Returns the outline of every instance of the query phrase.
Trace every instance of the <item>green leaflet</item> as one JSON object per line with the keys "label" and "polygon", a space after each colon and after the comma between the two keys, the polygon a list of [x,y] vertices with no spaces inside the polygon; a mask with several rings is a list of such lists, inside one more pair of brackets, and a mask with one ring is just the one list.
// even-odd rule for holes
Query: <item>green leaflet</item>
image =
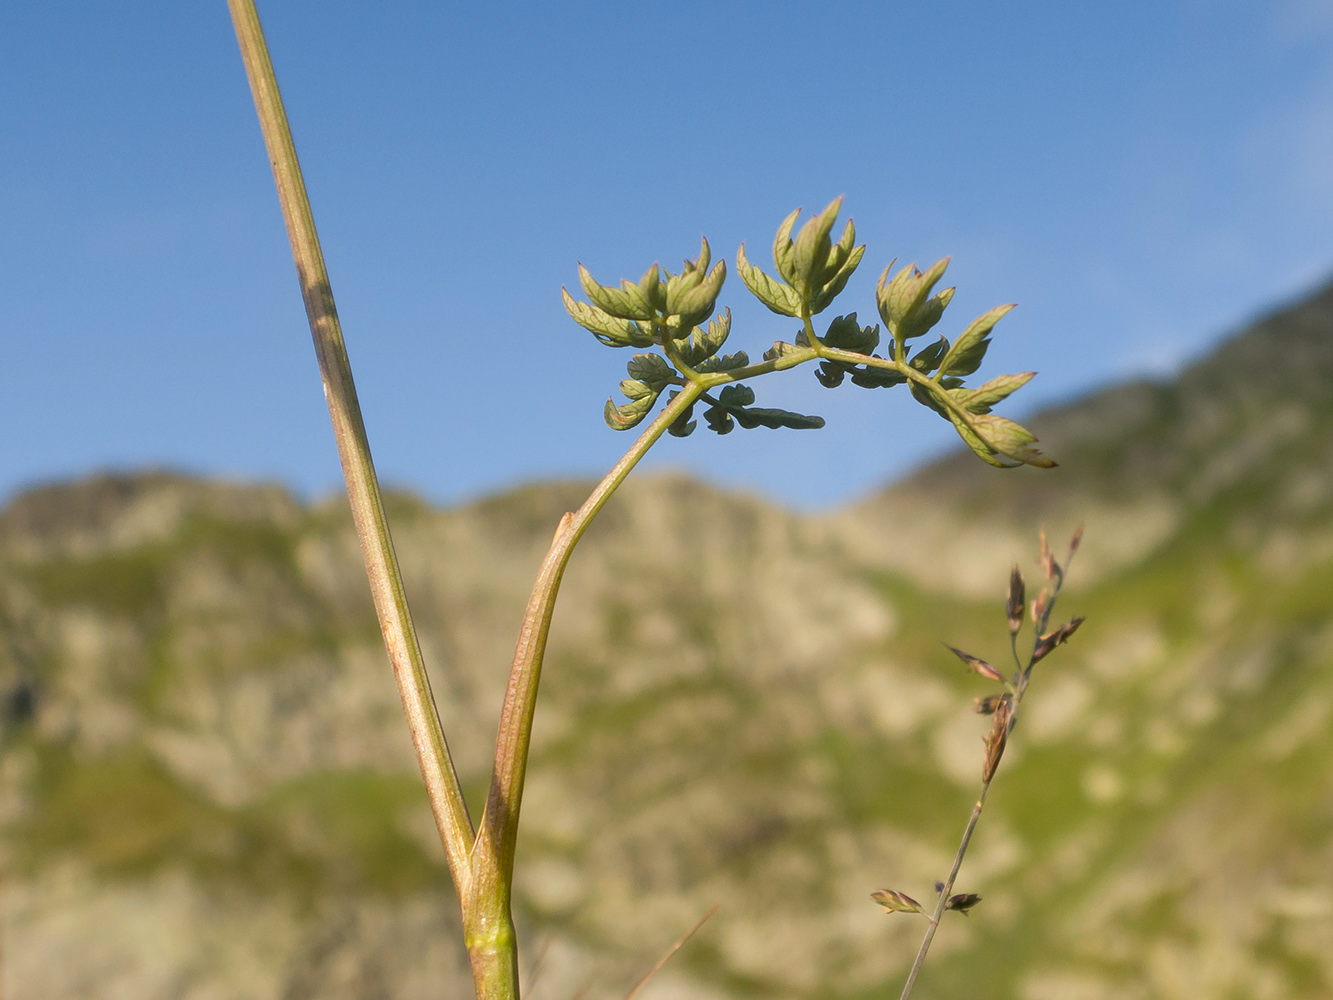
{"label": "green leaflet", "polygon": [[879,326],[869,327],[861,327],[858,322],[856,312],[843,316],[837,316],[830,323],[822,339],[823,343],[827,346],[856,353],[870,355],[879,344]]}
{"label": "green leaflet", "polygon": [[664,358],[656,354],[643,353],[634,355],[626,366],[630,378],[620,381],[619,388],[630,402],[617,406],[611,398],[607,400],[604,409],[604,420],[614,430],[627,430],[636,426],[650,413],[660,394],[675,376],[675,372]]}
{"label": "green leaflet", "polygon": [[747,353],[742,350],[733,354],[716,356],[707,359],[696,367],[697,372],[706,373],[731,371],[741,368],[747,367],[750,363]]}
{"label": "green leaflet", "polygon": [[965,420],[950,409],[947,415],[966,444],[982,459],[995,466],[1010,468],[1025,464],[1041,468],[1053,468],[1056,463],[1031,446],[1036,440],[1032,432],[1013,421],[990,413],[971,416]]}
{"label": "green leaflet", "polygon": [[730,332],[731,324],[731,312],[727,308],[723,313],[710,321],[706,330],[696,326],[688,337],[675,340],[673,346],[676,353],[683,363],[692,368],[696,368],[715,355],[725,342]]}
{"label": "green leaflet", "polygon": [[825,419],[816,415],[806,415],[786,410],[770,408],[749,408],[732,411],[733,416],[742,427],[749,429],[760,426],[771,428],[812,429],[822,429],[825,425]]}
{"label": "green leaflet", "polygon": [[1017,461],[1002,459],[965,423],[955,414],[951,410],[946,412],[946,416],[950,419],[961,438],[976,455],[989,464],[999,468],[1013,468],[1023,464]]}
{"label": "green leaflet", "polygon": [[[680,438],[688,437],[695,429],[698,421],[691,419],[694,407],[692,402],[689,407],[666,429],[670,435]],[[671,399],[675,397],[676,393],[672,392]]]}
{"label": "green leaflet", "polygon": [[798,208],[788,215],[778,229],[773,246],[773,252],[774,262],[780,276],[789,284],[795,280],[794,255],[794,249],[790,236],[795,223],[802,210]]}
{"label": "green leaflet", "polygon": [[651,393],[622,405],[617,405],[608,397],[604,409],[604,419],[611,428],[617,430],[628,430],[639,424],[650,411],[657,397],[657,393]]}
{"label": "green leaflet", "polygon": [[643,288],[626,280],[622,281],[620,290],[598,284],[581,262],[578,266],[581,285],[585,293],[595,306],[611,316],[622,319],[649,320],[654,318],[656,309]]}
{"label": "green leaflet", "polygon": [[934,263],[924,274],[913,264],[907,265],[890,279],[889,274],[892,264],[883,272],[877,285],[877,301],[881,317],[889,330],[901,342],[928,332],[938,321],[953,295],[953,288],[944,289],[932,298],[931,291],[947,269],[951,258],[946,257]]}
{"label": "green leaflet", "polygon": [[867,367],[853,371],[851,378],[852,384],[865,388],[876,388],[887,387],[901,384],[907,381],[907,377],[897,372],[876,368]]}
{"label": "green leaflet", "polygon": [[562,287],[562,295],[565,308],[574,321],[591,332],[604,344],[615,347],[635,346],[646,347],[651,345],[652,339],[634,322],[614,317],[595,307],[576,300]]}
{"label": "green leaflet", "polygon": [[1029,446],[1037,440],[1030,431],[1013,421],[995,414],[975,415],[972,420],[972,426],[976,434],[994,451],[1021,463],[1046,468],[1054,467],[1056,463]]}
{"label": "green leaflet", "polygon": [[653,353],[635,354],[627,365],[627,372],[630,377],[655,387],[659,392],[675,374],[667,360],[660,355]]}
{"label": "green leaflet", "polygon": [[746,286],[755,297],[774,313],[797,318],[800,314],[800,300],[795,290],[789,286],[773,280],[758,267],[749,263],[742,244],[737,253],[737,270]]}
{"label": "green leaflet", "polygon": [[[879,342],[879,327],[861,327],[857,320],[857,314],[853,312],[845,316],[834,317],[822,339],[824,346],[869,356]],[[847,372],[853,373],[853,383],[860,385],[886,385],[904,381],[903,377],[891,372],[876,372],[890,377],[894,381],[868,380],[862,378],[859,382],[857,376],[875,370],[861,368],[848,362],[829,360],[822,360],[815,373],[818,381],[827,388],[835,388],[842,383]]]}
{"label": "green leaflet", "polygon": [[825,388],[837,388],[843,381],[846,373],[855,367],[845,363],[829,360],[825,360],[820,363],[815,372],[816,378]]}
{"label": "green leaflet", "polygon": [[951,347],[941,363],[940,368],[945,374],[958,375],[969,375],[974,373],[980,365],[988,348],[990,333],[999,320],[1014,308],[1016,304],[1007,304],[992,308],[969,324]]}
{"label": "green leaflet", "polygon": [[775,341],[771,347],[763,354],[763,360],[768,361],[775,360],[796,353],[799,349],[793,344],[782,341]]}
{"label": "green leaflet", "polygon": [[665,304],[665,296],[661,287],[661,279],[659,266],[655,261],[645,272],[637,286],[638,294],[656,311],[661,311]]}
{"label": "green leaflet", "polygon": [[655,397],[659,391],[641,381],[632,379],[625,379],[620,382],[619,387],[622,393],[631,400],[637,400],[647,397]]}
{"label": "green leaflet", "polygon": [[927,375],[933,373],[939,366],[941,361],[949,347],[947,339],[941,336],[936,342],[920,350],[910,361],[911,367]]}
{"label": "green leaflet", "polygon": [[842,203],[840,196],[804,224],[793,243],[791,231],[801,209],[791,213],[778,228],[773,247],[774,264],[785,284],[768,277],[763,271],[748,261],[742,244],[737,256],[737,268],[750,291],[773,312],[798,318],[822,312],[844,288],[863,257],[865,246],[855,246],[855,226],[849,219],[837,244],[831,242],[831,233]]}
{"label": "green leaflet", "polygon": [[[865,245],[849,249],[847,256],[813,299],[811,305],[812,316],[822,312],[844,288],[864,256]],[[848,222],[848,232],[853,232],[851,221]]]}
{"label": "green leaflet", "polygon": [[755,393],[751,387],[743,384],[725,386],[719,394],[718,398],[722,405],[729,408],[738,408],[753,404],[755,400]]}
{"label": "green leaflet", "polygon": [[773,408],[759,408],[750,406],[756,400],[753,390],[747,385],[732,385],[724,388],[719,394],[717,404],[705,411],[705,418],[710,428],[720,434],[730,433],[734,422],[747,429],[763,426],[768,428],[815,429],[822,428],[825,423],[824,418]]}
{"label": "green leaflet", "polygon": [[973,414],[985,414],[990,412],[990,408],[1024,385],[1036,375],[1035,371],[1022,373],[1001,375],[974,390],[954,389],[949,394]]}
{"label": "green leaflet", "polygon": [[708,266],[712,256],[707,240],[703,237],[699,256],[696,261],[685,260],[683,271],[678,275],[668,275],[665,298],[661,311],[669,315],[681,316],[684,322],[692,325],[706,318],[711,314],[726,277],[725,261],[721,261],[708,273]]}
{"label": "green leaflet", "polygon": [[825,283],[826,273],[832,250],[830,234],[841,207],[842,197],[837,197],[822,212],[809,219],[798,234],[794,244],[792,263],[795,276],[791,283],[808,301],[814,298]]}

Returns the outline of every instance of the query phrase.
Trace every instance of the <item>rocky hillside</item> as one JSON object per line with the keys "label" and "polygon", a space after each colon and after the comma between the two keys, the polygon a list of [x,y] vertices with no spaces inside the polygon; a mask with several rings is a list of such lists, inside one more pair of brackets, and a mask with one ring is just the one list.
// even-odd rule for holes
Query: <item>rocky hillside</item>
{"label": "rocky hillside", "polygon": [[[1333,997],[1333,464],[1333,290],[1260,322],[1170,383],[1123,385],[1032,422],[1063,467],[1051,473],[1004,472],[952,458],[839,515],[809,519],[675,477],[631,480],[581,546],[562,590],[539,715],[516,885],[531,1000],[616,997],[715,901],[721,911],[649,989],[653,997],[855,998],[896,994],[921,928],[907,915],[884,916],[868,893],[888,885],[922,897],[945,871],[978,785],[983,721],[970,708],[987,685],[963,673],[939,640],[998,657],[1006,646],[1001,599],[1010,560],[1035,554],[1036,528],[1088,527],[1064,610],[1090,617],[1073,643],[1043,663],[959,885],[986,898],[970,917],[946,921],[915,996],[1055,1000]],[[233,485],[151,473],[33,489],[0,513],[0,820],[4,827],[0,975],[6,1000],[454,998],[469,995],[453,900],[378,637],[350,522],[340,502],[303,506],[278,487]],[[472,799],[481,798],[511,645],[532,576],[559,514],[580,501],[587,484],[540,485],[445,512],[396,496],[389,511],[439,702]]]}

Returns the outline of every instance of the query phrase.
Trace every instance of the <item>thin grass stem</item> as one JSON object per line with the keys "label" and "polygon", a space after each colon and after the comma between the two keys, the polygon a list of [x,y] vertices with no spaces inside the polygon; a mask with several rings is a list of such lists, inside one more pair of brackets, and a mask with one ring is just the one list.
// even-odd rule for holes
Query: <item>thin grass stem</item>
{"label": "thin grass stem", "polygon": [[[899,999],[907,1000],[910,996],[947,907],[948,901],[981,815],[997,770],[991,770],[989,777],[984,777],[981,790],[965,828],[949,874],[939,893],[933,913],[929,915],[929,923]],[[1077,533],[1064,567],[1057,566],[1051,594],[1039,622],[1034,623],[1033,650],[1025,667],[1020,664],[1013,690],[1013,703],[1005,722],[1001,744],[1006,743],[1013,730],[1031,676],[1031,672],[1038,659],[1037,651],[1042,637],[1049,627],[1049,621],[1077,547]],[[1018,664],[1016,633],[1011,633],[1011,649]]]}
{"label": "thin grass stem", "polygon": [[633,1000],[653,977],[662,969],[669,959],[687,943],[690,939],[719,909],[719,904],[714,904],[684,935],[675,942],[657,962],[638,982],[624,1000]]}

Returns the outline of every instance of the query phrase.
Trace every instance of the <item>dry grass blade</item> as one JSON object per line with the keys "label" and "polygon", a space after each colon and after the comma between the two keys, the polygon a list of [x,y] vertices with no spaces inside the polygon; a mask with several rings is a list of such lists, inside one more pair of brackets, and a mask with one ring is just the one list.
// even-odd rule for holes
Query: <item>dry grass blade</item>
{"label": "dry grass blade", "polygon": [[627,995],[625,1000],[633,1000],[642,989],[665,964],[718,910],[720,904],[714,904],[681,938],[676,941],[658,961],[640,980]]}

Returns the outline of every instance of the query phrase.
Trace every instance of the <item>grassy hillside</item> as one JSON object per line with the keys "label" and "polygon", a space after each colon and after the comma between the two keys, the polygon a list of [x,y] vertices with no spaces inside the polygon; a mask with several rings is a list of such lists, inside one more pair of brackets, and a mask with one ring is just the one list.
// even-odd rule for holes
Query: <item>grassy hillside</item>
{"label": "grassy hillside", "polygon": [[[1105,998],[1333,997],[1333,463],[1333,291],[1246,330],[1172,383],[1122,386],[1033,421],[1063,465],[1056,473],[1000,472],[952,458],[838,515],[808,519],[675,477],[631,480],[574,557],[552,635],[516,884],[533,1000],[621,996],[646,965],[715,901],[723,909],[653,986],[657,997],[895,997],[921,929],[907,915],[884,916],[868,894],[886,884],[921,897],[946,870],[978,783],[984,721],[970,711],[986,684],[962,672],[941,639],[995,658],[1004,653],[1003,588],[1010,561],[1035,556],[1036,528],[1088,527],[1063,610],[1090,618],[1073,642],[1042,664],[958,888],[986,896],[971,916],[946,921],[916,996],[1075,1000]],[[146,474],[51,486],[19,496],[0,516],[0,683],[3,687],[4,987],[6,998],[416,998],[468,995],[451,893],[378,637],[350,524],[339,503],[303,507],[281,490]],[[530,580],[560,513],[580,501],[586,485],[555,483],[443,512],[397,497],[389,511],[441,707],[473,802],[481,798],[509,655]]]}

